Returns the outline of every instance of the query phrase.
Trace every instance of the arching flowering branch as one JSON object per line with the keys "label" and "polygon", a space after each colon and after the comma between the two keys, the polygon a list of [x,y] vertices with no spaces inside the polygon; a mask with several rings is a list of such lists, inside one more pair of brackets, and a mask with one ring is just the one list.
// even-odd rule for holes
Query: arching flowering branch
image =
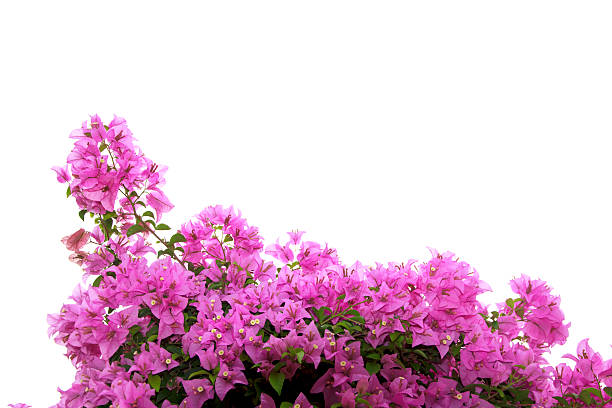
{"label": "arching flowering branch", "polygon": [[[209,207],[174,231],[160,220],[173,206],[162,190],[164,169],[145,157],[136,146],[124,119],[115,118],[106,126],[97,115],[70,134],[76,140],[65,167],[55,169],[58,181],[69,184],[68,195],[75,198],[83,221],[88,213],[96,222],[92,229],[80,229],[62,240],[92,282],[78,286],[57,314],[49,315],[49,334],[64,347],[77,372],[70,389],[62,390],[58,408],[104,407],[109,408],[296,407],[548,407],[609,406],[612,402],[612,359],[605,360],[582,341],[571,363],[550,367],[542,354],[566,340],[569,327],[560,308],[560,300],[543,281],[523,276],[510,281],[516,296],[490,310],[477,297],[490,289],[475,270],[450,252],[431,251],[431,259],[421,262],[342,265],[334,248],[303,240],[303,232],[290,232],[288,240],[265,246],[258,232],[234,208]],[[152,237],[162,246],[157,249],[147,240]]]}

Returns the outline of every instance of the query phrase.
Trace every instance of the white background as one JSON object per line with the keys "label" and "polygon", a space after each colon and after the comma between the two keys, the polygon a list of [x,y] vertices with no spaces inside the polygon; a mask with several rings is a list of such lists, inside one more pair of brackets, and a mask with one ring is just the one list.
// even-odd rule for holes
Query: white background
{"label": "white background", "polygon": [[240,2],[32,1],[1,2],[0,13],[1,216],[2,293],[0,297],[1,407],[10,402],[28,402],[38,408],[57,403],[56,386],[69,387],[74,373],[61,348],[46,337],[46,314],[57,312],[81,277],[59,240],[80,227],[75,202],[67,200],[50,167],[63,164],[72,144],[67,134],[96,112],[107,122],[115,113],[126,118],[146,155],[169,166],[165,191],[177,208],[165,219],[175,227],[210,204],[235,205],[270,243],[291,229],[307,230],[306,238],[331,244],[345,263],[427,259],[426,246],[452,251],[473,265],[497,293],[483,298],[489,304],[509,296],[508,280],[523,273],[546,279],[562,299],[562,306],[572,326],[569,341],[550,358],[556,362],[586,336],[605,358],[612,358],[610,318],[612,198],[610,150],[612,94],[612,3],[601,1],[431,1],[427,2],[293,1]]}

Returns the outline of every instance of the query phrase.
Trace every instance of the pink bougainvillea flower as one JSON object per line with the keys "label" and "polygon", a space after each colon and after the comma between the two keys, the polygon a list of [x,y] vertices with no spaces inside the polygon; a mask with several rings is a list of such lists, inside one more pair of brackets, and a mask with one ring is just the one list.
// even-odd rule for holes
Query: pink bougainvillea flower
{"label": "pink bougainvillea flower", "polygon": [[[499,304],[492,312],[476,298],[491,289],[468,263],[461,261],[451,252],[440,252],[430,247],[431,258],[419,265],[412,259],[402,263],[344,266],[334,248],[302,239],[303,231],[289,232],[289,239],[267,246],[259,233],[234,207],[210,206],[179,228],[175,234],[151,240],[152,233],[133,227],[147,217],[159,219],[174,207],[161,189],[166,169],[142,154],[123,118],[116,117],[105,126],[96,114],[70,135],[75,141],[64,168],[54,167],[58,181],[70,183],[69,193],[82,211],[91,212],[96,223],[91,233],[81,229],[62,240],[82,268],[85,285],[78,285],[58,313],[48,315],[49,335],[63,347],[77,371],[71,388],[60,391],[60,401],[54,408],[110,407],[129,408],[198,408],[218,404],[277,408],[273,396],[284,406],[312,408],[311,400],[321,407],[411,407],[442,408],[510,406],[520,398],[520,405],[550,408],[566,397],[572,403],[591,398],[594,405],[605,406],[603,386],[612,386],[612,359],[605,360],[584,340],[579,343],[576,355],[565,355],[572,361],[551,367],[543,356],[553,345],[565,343],[569,327],[559,306],[560,300],[545,282],[524,275],[509,282],[518,297]],[[280,374],[284,379],[281,395],[273,394]],[[236,402],[246,387],[248,402]],[[24,404],[12,404],[11,408],[30,408]],[[94,250],[83,250],[90,241]]]}
{"label": "pink bougainvillea flower", "polygon": [[343,392],[341,396],[341,401],[342,407],[351,408],[355,408],[356,404],[356,398],[354,390],[352,388],[348,388]]}
{"label": "pink bougainvillea flower", "polygon": [[114,381],[112,387],[114,391],[115,395],[118,399],[118,404],[119,408],[155,408],[155,404],[149,398],[154,395],[154,391],[148,384],[138,383],[131,381],[126,381],[119,379]]}
{"label": "pink bougainvillea flower", "polygon": [[103,359],[110,359],[111,357],[119,348],[124,342],[130,330],[124,328],[107,326],[101,326],[95,331],[101,354]]}
{"label": "pink bougainvillea flower", "polygon": [[265,253],[270,255],[277,259],[283,261],[281,262],[288,263],[294,260],[294,255],[288,245],[283,246],[279,245],[278,240],[277,243],[268,247],[265,252]]}
{"label": "pink bougainvillea flower", "polygon": [[86,259],[88,255],[86,252],[80,251],[78,251],[74,253],[69,255],[69,260],[74,263],[75,263],[80,266],[82,266]]}
{"label": "pink bougainvillea flower", "polygon": [[133,256],[140,257],[145,255],[148,253],[156,253],[155,249],[145,242],[143,235],[139,235],[135,243],[131,247],[130,245],[129,249]]}
{"label": "pink bougainvillea flower", "polygon": [[72,234],[68,236],[62,238],[61,241],[65,245],[68,250],[76,252],[80,250],[88,242],[90,235],[90,233],[81,228]]}
{"label": "pink bougainvillea flower", "polygon": [[260,405],[255,408],[276,408],[276,403],[275,405],[274,399],[267,394],[265,393],[261,393],[260,398]]}
{"label": "pink bougainvillea flower", "polygon": [[62,183],[69,182],[71,178],[68,166],[67,164],[64,168],[56,166],[52,167],[52,171],[53,169],[57,174],[57,178],[58,182]]}
{"label": "pink bougainvillea flower", "polygon": [[233,388],[234,388],[234,384],[249,384],[243,372],[239,370],[233,370],[225,364],[220,364],[220,370],[215,382],[215,390],[220,399],[223,400],[228,392]]}
{"label": "pink bougainvillea flower", "polygon": [[292,231],[288,232],[288,234],[290,237],[290,243],[294,245],[298,245],[300,243],[302,235],[304,234],[304,231],[300,231],[296,230],[297,231]]}
{"label": "pink bougainvillea flower", "polygon": [[97,244],[101,245],[105,240],[104,234],[100,228],[100,227],[96,225],[93,229],[91,233],[91,237]]}
{"label": "pink bougainvillea flower", "polygon": [[203,403],[214,397],[213,387],[208,379],[184,380],[180,379],[187,396],[180,405],[181,408],[202,408]]}
{"label": "pink bougainvillea flower", "polygon": [[174,206],[169,200],[164,193],[158,190],[154,190],[149,193],[146,197],[147,204],[151,206],[156,211],[157,219],[155,220],[159,221],[163,213],[170,211]]}

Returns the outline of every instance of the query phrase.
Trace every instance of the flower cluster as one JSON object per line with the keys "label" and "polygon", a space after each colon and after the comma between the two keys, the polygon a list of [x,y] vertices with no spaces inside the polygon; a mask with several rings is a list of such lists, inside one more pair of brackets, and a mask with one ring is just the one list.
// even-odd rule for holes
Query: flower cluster
{"label": "flower cluster", "polygon": [[[431,259],[420,264],[414,260],[384,265],[342,264],[335,249],[303,239],[303,231],[289,232],[287,240],[265,246],[258,232],[234,208],[209,207],[174,232],[159,222],[159,215],[172,207],[160,188],[161,172],[133,146],[131,133],[121,118],[105,127],[97,116],[71,135],[78,139],[69,158],[72,177],[66,169],[57,169],[59,181],[70,181],[70,190],[82,211],[91,213],[97,224],[91,231],[80,230],[64,239],[74,261],[80,263],[91,284],[79,285],[60,312],[49,316],[50,334],[65,348],[78,373],[71,388],[61,391],[57,408],[126,407],[198,408],[207,407],[426,407],[605,406],[612,403],[612,359],[606,361],[582,341],[573,368],[566,364],[551,367],[542,355],[553,346],[564,343],[569,333],[558,299],[544,282],[523,276],[509,283],[518,297],[499,304],[492,312],[478,300],[478,295],[491,289],[470,265],[450,252],[431,251]],[[139,198],[148,193],[147,202],[156,215]],[[123,193],[117,207],[117,191]],[[147,241],[154,236],[157,247]]]}
{"label": "flower cluster", "polygon": [[158,218],[173,207],[160,188],[164,183],[163,175],[167,169],[160,167],[142,154],[134,144],[134,139],[124,119],[115,117],[108,125],[104,125],[99,117],[95,115],[79,129],[75,129],[69,136],[75,139],[74,148],[68,156],[66,167],[54,167],[59,182],[69,182],[69,192],[75,199],[80,208],[96,214],[102,214],[114,211],[118,195],[122,188],[128,191],[142,190],[147,193],[147,203],[158,212]]}
{"label": "flower cluster", "polygon": [[[592,402],[597,406],[606,406],[605,403],[611,404],[609,398],[612,385],[612,359],[604,361],[600,354],[595,352],[588,344],[588,339],[584,339],[578,344],[576,357],[567,353],[564,357],[573,360],[575,364],[573,368],[564,363],[557,366],[554,371],[554,386],[565,395],[569,396],[573,402],[586,401],[590,403]],[[603,394],[601,387],[605,387]]]}

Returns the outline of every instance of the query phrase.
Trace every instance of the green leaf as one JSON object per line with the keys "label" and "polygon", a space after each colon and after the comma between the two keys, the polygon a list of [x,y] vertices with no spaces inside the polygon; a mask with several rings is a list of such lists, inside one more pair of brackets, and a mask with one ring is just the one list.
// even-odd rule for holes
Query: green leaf
{"label": "green leaf", "polygon": [[180,242],[186,242],[186,240],[184,236],[181,233],[177,232],[170,238],[170,244],[174,244]]}
{"label": "green leaf", "polygon": [[[276,371],[277,372],[282,368],[285,366],[286,366],[286,362],[280,361],[279,362],[275,364],[272,371]],[[268,350],[271,348],[267,348]]]}
{"label": "green leaf", "polygon": [[510,298],[506,299],[506,303],[512,310],[514,306],[514,299]]}
{"label": "green leaf", "polygon": [[517,402],[532,402],[529,398],[529,390],[523,389],[512,388],[508,391],[510,391],[514,398]]}
{"label": "green leaf", "polygon": [[381,365],[375,362],[371,362],[371,361],[366,363],[366,366],[365,366],[370,375],[372,375],[376,373],[380,370],[381,366]]}
{"label": "green leaf", "polygon": [[304,352],[303,350],[300,350],[296,352],[297,361],[301,364],[305,353]]}
{"label": "green leaf", "polygon": [[87,212],[87,210],[85,209],[79,211],[79,216],[84,222],[84,217]]}
{"label": "green leaf", "polygon": [[92,284],[93,287],[99,287],[100,284],[103,278],[103,276],[101,275],[97,277]]}
{"label": "green leaf", "polygon": [[334,326],[336,326],[344,328],[350,331],[351,331],[354,329],[354,325],[352,324],[348,321],[343,320],[341,321]]}
{"label": "green leaf", "polygon": [[153,375],[148,377],[148,381],[149,385],[156,391],[159,391],[161,383],[161,377],[158,375]]}
{"label": "green leaf", "polygon": [[168,399],[168,397],[171,391],[166,388],[165,388],[155,395],[155,400],[158,405],[161,402]]}
{"label": "green leaf", "polygon": [[368,407],[368,408],[372,408],[372,406],[369,401],[366,400],[362,398],[356,398],[355,401],[357,403],[363,404],[364,405]]}
{"label": "green leaf", "polygon": [[103,227],[102,229],[104,233],[106,241],[107,240],[109,240],[113,229],[113,219],[111,218],[109,219],[104,219],[100,221],[101,226]]}
{"label": "green leaf", "polygon": [[580,392],[579,397],[581,400],[587,404],[590,404],[592,400],[592,398],[589,392],[585,389]]}
{"label": "green leaf", "polygon": [[570,405],[567,400],[563,397],[552,397],[555,399],[562,405],[559,405],[563,408],[569,408],[570,406]]}
{"label": "green leaf", "polygon": [[208,372],[204,370],[200,370],[195,372],[190,375],[189,374],[188,380],[190,380],[194,377],[200,375],[208,374]]}
{"label": "green leaf", "polygon": [[99,146],[99,151],[102,152],[109,146],[104,142],[100,142],[102,143]]}
{"label": "green leaf", "polygon": [[284,401],[284,402],[281,403],[280,408],[293,408],[294,405],[292,403]]}
{"label": "green leaf", "polygon": [[328,314],[324,312],[328,311],[330,316],[331,314],[331,309],[328,307],[322,307],[318,309],[313,309],[314,312],[319,321],[321,321],[325,319]]}
{"label": "green leaf", "polygon": [[365,319],[360,315],[358,311],[354,310],[350,310],[342,314],[348,317],[352,320],[363,324],[365,323]]}
{"label": "green leaf", "polygon": [[173,345],[171,344],[165,347],[165,348],[172,353],[181,353],[182,355],[182,347],[177,345]]}
{"label": "green leaf", "polygon": [[604,392],[610,396],[612,396],[612,387],[604,387]]}
{"label": "green leaf", "polygon": [[155,218],[155,215],[150,211],[145,211],[142,215],[142,217],[148,217],[146,216],[153,218]]}
{"label": "green leaf", "polygon": [[269,381],[271,385],[277,393],[279,396],[281,393],[285,377],[285,375],[279,372],[275,372],[270,375],[269,380]]}
{"label": "green leaf", "polygon": [[223,241],[223,243],[225,243],[233,241],[233,237],[230,235],[226,235]]}
{"label": "green leaf", "polygon": [[342,334],[344,334],[345,330],[346,329],[340,326],[336,325],[332,327],[332,332],[339,335]]}
{"label": "green leaf", "polygon": [[422,357],[426,359],[428,359],[427,355],[421,350],[419,349],[413,349],[412,351]]}
{"label": "green leaf", "polygon": [[107,212],[103,215],[103,219],[106,220],[111,219],[109,218],[114,218],[118,215],[113,211],[109,212]]}
{"label": "green leaf", "polygon": [[163,224],[159,224],[155,227],[156,229],[157,230],[170,230],[170,227],[168,225],[161,223]]}
{"label": "green leaf", "polygon": [[593,395],[596,396],[602,400],[603,396],[600,389],[592,387],[589,387],[582,390],[579,395],[582,400],[588,403],[590,403],[583,399],[583,395],[588,395],[591,400]]}
{"label": "green leaf", "polygon": [[138,224],[135,224],[128,229],[127,234],[128,237],[140,232],[144,231],[145,229],[142,225]]}
{"label": "green leaf", "polygon": [[71,193],[71,189],[69,185],[66,192],[66,196],[67,198],[70,197]]}

